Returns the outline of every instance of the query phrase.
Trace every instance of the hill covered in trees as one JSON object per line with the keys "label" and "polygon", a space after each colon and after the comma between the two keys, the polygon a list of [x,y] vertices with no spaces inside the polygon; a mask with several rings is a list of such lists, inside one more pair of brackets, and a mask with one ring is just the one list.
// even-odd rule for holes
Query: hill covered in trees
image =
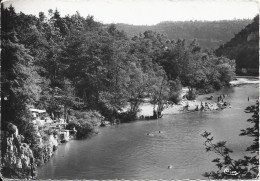
{"label": "hill covered in trees", "polygon": [[177,39],[181,38],[186,40],[190,43],[193,39],[197,39],[202,48],[216,48],[228,41],[237,33],[247,25],[252,22],[252,20],[244,19],[242,20],[233,20],[211,21],[196,21],[162,22],[158,24],[150,26],[140,25],[142,26],[123,24],[116,24],[119,30],[122,30],[126,32],[128,36],[132,36],[137,35],[146,31],[149,30],[155,31],[166,35],[170,39]]}
{"label": "hill covered in trees", "polygon": [[[158,115],[162,112],[164,104],[168,101],[178,102],[181,86],[187,86],[189,90],[188,99],[193,99],[196,90],[211,90],[218,89],[227,84],[234,77],[235,61],[222,57],[216,57],[213,51],[202,50],[196,39],[190,42],[180,39],[175,41],[160,33],[148,31],[130,38],[125,32],[120,30],[114,25],[105,25],[95,21],[92,16],[82,17],[79,13],[69,16],[61,17],[58,10],[49,10],[49,19],[42,11],[38,17],[21,13],[16,13],[13,7],[5,8],[1,5],[2,19],[2,57],[1,62],[2,68],[1,77],[2,123],[11,123],[19,128],[19,134],[24,135],[24,142],[29,145],[36,160],[40,163],[45,153],[45,146],[39,145],[38,138],[45,138],[47,133],[34,131],[34,125],[32,116],[29,110],[30,107],[46,110],[48,114],[55,118],[62,118],[86,134],[94,130],[97,122],[90,119],[101,117],[108,121],[119,119],[123,122],[135,120],[144,97],[149,97]],[[121,112],[126,105],[130,105],[126,113]]]}
{"label": "hill covered in trees", "polygon": [[229,41],[223,45],[219,47],[216,51],[216,55],[219,56],[225,56],[231,59],[235,59],[236,61],[236,73],[239,74],[258,75],[259,73],[259,15],[254,18],[253,22],[248,25],[238,33]]}

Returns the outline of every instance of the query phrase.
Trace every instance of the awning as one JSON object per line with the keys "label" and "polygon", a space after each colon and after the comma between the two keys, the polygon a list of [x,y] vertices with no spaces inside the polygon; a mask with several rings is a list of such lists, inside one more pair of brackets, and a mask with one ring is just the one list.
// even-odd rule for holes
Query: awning
{"label": "awning", "polygon": [[32,112],[43,113],[47,112],[45,111],[47,110],[42,110],[36,109],[30,108],[32,109],[28,109]]}

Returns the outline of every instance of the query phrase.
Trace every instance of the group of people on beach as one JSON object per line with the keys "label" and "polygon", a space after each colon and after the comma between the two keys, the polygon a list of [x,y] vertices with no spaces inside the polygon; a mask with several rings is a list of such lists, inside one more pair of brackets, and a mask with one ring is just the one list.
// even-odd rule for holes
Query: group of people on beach
{"label": "group of people on beach", "polygon": [[230,108],[231,107],[229,103],[223,100],[229,95],[222,94],[224,95],[220,95],[217,99],[218,99],[217,104],[219,109],[223,109],[229,107]]}
{"label": "group of people on beach", "polygon": [[[217,97],[217,105],[216,103],[206,102],[207,101],[203,102],[201,101],[200,105],[196,105],[196,108],[193,110],[189,110],[189,102],[187,101],[185,106],[184,106],[182,111],[203,111],[223,109],[227,107],[228,105],[229,107],[229,103],[225,101],[225,98],[229,95],[222,94]],[[207,99],[209,100],[213,100],[214,96],[211,96]]]}
{"label": "group of people on beach", "polygon": [[224,98],[227,96],[224,94],[219,96],[218,96],[217,100],[219,100],[216,102],[221,102],[219,101],[224,102]]}
{"label": "group of people on beach", "polygon": [[198,110],[203,111],[211,110],[213,108],[210,108],[214,106],[210,103],[206,102],[205,102],[204,106],[202,100],[201,102],[200,108],[199,110],[199,105],[196,106],[195,111],[200,111]]}

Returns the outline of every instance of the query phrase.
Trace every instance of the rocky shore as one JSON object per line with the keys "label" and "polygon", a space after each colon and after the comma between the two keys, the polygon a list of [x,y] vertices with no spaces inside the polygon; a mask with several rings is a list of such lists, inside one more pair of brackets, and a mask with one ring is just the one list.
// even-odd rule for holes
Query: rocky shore
{"label": "rocky shore", "polygon": [[32,150],[30,149],[29,145],[23,142],[23,136],[18,134],[18,130],[16,126],[10,123],[9,122],[9,127],[12,127],[12,130],[5,131],[3,139],[1,141],[1,153],[2,151],[1,160],[1,167],[3,176],[10,178],[22,179],[23,178],[31,178],[36,175],[36,166],[35,161]]}
{"label": "rocky shore", "polygon": [[[53,134],[46,135],[43,137],[38,130],[38,126],[34,125],[32,132],[37,134],[37,138],[33,144],[37,145],[33,147],[37,150],[32,150],[29,144],[24,142],[24,137],[19,132],[18,128],[13,123],[8,122],[4,132],[2,129],[1,146],[1,169],[2,176],[6,178],[21,179],[32,179],[37,177],[37,167],[41,162],[41,164],[45,163],[50,160],[52,156],[57,148],[58,144],[61,142],[55,138]],[[40,155],[41,159],[36,159],[35,154]]]}

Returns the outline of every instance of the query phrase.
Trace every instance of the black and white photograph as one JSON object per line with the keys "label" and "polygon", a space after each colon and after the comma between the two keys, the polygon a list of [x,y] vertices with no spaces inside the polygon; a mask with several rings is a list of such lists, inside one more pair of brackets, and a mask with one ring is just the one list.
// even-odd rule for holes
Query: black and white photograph
{"label": "black and white photograph", "polygon": [[259,176],[259,1],[254,0],[66,0],[6,0],[1,2],[1,129],[0,179],[37,180],[215,180],[237,179],[256,180]]}

